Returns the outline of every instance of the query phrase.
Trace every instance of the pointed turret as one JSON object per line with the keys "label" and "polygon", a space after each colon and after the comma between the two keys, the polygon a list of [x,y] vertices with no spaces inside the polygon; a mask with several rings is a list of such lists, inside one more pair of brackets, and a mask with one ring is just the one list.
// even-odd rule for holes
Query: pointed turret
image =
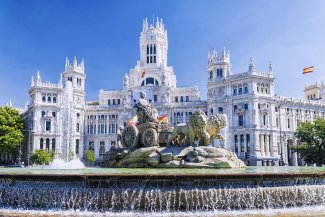
{"label": "pointed turret", "polygon": [[36,77],[36,83],[37,85],[41,84],[41,79],[40,72],[38,69]]}
{"label": "pointed turret", "polygon": [[31,82],[31,87],[33,87],[35,85],[34,81],[34,77],[32,75]]}
{"label": "pointed turret", "polygon": [[143,21],[143,25],[142,32],[146,32],[148,29],[148,22],[146,17]]}

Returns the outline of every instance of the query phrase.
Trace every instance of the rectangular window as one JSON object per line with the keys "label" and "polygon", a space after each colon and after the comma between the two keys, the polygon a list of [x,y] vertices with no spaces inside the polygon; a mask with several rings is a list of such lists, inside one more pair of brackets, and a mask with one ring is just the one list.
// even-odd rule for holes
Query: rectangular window
{"label": "rectangular window", "polygon": [[51,131],[51,122],[50,121],[46,121],[46,131]]}
{"label": "rectangular window", "polygon": [[245,104],[244,106],[245,110],[248,110],[248,104]]}
{"label": "rectangular window", "polygon": [[180,99],[181,102],[183,102],[183,96],[181,96]]}
{"label": "rectangular window", "polygon": [[76,148],[75,152],[78,156],[79,152],[79,139],[76,139]]}
{"label": "rectangular window", "polygon": [[218,112],[222,114],[223,112],[223,107],[219,107],[218,110]]}
{"label": "rectangular window", "polygon": [[240,136],[240,141],[241,151],[242,153],[245,152],[244,140],[244,136],[242,133]]}
{"label": "rectangular window", "polygon": [[157,95],[154,95],[154,102],[157,102]]}
{"label": "rectangular window", "polygon": [[150,63],[152,63],[152,56],[150,56]]}
{"label": "rectangular window", "polygon": [[156,63],[156,56],[154,56],[154,63]]}
{"label": "rectangular window", "polygon": [[288,129],[290,129],[290,119],[287,120],[288,125]]}
{"label": "rectangular window", "polygon": [[235,153],[238,153],[238,137],[236,134],[234,137],[235,149]]}
{"label": "rectangular window", "polygon": [[114,98],[113,101],[113,105],[117,104],[116,103]]}
{"label": "rectangular window", "polygon": [[110,99],[108,99],[108,105],[112,104],[111,103]]}
{"label": "rectangular window", "polygon": [[147,63],[149,63],[149,56],[147,56]]}
{"label": "rectangular window", "polygon": [[239,126],[243,126],[244,124],[244,116],[243,115],[239,115]]}
{"label": "rectangular window", "polygon": [[178,97],[176,95],[175,99],[175,102],[178,102]]}
{"label": "rectangular window", "polygon": [[56,117],[56,112],[52,112],[52,116],[55,117]]}
{"label": "rectangular window", "polygon": [[239,90],[238,94],[241,95],[242,93],[242,87],[240,87]]}
{"label": "rectangular window", "polygon": [[189,96],[186,96],[186,102],[189,102]]}
{"label": "rectangular window", "polygon": [[79,123],[77,123],[76,126],[76,132],[79,132]]}
{"label": "rectangular window", "polygon": [[118,99],[118,105],[120,105],[120,99]]}
{"label": "rectangular window", "polygon": [[234,105],[234,111],[238,110],[237,109],[237,105]]}
{"label": "rectangular window", "polygon": [[246,134],[246,148],[247,152],[250,152],[250,134]]}

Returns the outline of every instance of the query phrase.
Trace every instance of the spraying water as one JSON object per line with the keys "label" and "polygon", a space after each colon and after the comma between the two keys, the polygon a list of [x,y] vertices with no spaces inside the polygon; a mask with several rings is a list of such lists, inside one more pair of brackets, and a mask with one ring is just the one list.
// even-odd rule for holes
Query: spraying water
{"label": "spraying water", "polygon": [[76,169],[85,168],[84,164],[81,161],[71,154],[73,149],[72,142],[72,116],[74,113],[73,95],[73,91],[72,82],[68,81],[67,80],[65,87],[64,86],[63,105],[62,115],[63,121],[63,135],[61,147],[61,153],[56,153],[55,158],[51,163],[48,168],[55,169]]}

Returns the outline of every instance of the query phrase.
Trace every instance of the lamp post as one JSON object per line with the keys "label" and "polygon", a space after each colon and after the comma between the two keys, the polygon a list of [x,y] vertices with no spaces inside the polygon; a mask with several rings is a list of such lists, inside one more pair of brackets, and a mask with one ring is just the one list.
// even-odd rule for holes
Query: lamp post
{"label": "lamp post", "polygon": [[282,129],[281,114],[281,110],[282,104],[283,106],[286,102],[287,104],[287,99],[284,99],[280,97],[279,96],[277,100],[277,95],[275,95],[275,97],[274,101],[277,107],[278,107],[279,117],[279,123],[280,139],[280,157],[279,166],[284,166],[285,164],[283,158],[283,146]]}

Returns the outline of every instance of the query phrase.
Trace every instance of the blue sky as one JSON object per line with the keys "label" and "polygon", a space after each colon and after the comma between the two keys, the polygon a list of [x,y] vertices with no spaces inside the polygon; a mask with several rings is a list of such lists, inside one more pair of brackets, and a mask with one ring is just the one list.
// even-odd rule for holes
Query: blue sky
{"label": "blue sky", "polygon": [[[161,16],[168,31],[169,43],[169,65],[173,66],[179,86],[198,85],[201,91],[201,98],[206,99],[207,68],[207,53],[214,48],[220,50],[224,47],[230,50],[233,73],[239,73],[247,70],[250,58],[252,57],[258,71],[267,71],[269,62],[272,61],[276,82],[276,94],[294,97],[303,97],[304,85],[325,79],[325,1],[319,0],[274,0],[270,1],[264,0],[249,1],[235,0],[224,1],[212,0],[187,0],[141,1],[129,0],[110,1],[98,0],[80,1],[68,0],[36,1],[0,0],[0,106],[5,104],[11,98],[15,107],[22,107],[28,99],[28,91],[31,77],[40,69],[42,80],[57,82],[59,75],[64,69],[65,57],[84,59],[87,77],[86,82],[86,100],[97,100],[100,89],[108,90],[121,88],[124,74],[129,72],[139,58],[139,36],[142,25],[142,19],[147,17],[150,22],[153,16]],[[314,74],[302,75],[302,68],[312,65],[316,68]]]}

